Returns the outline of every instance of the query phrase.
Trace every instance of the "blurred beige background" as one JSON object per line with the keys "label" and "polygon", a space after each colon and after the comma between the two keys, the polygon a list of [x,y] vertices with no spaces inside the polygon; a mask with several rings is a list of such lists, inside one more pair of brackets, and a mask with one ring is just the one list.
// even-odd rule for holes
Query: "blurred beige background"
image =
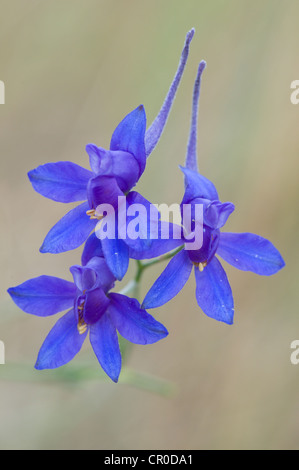
{"label": "blurred beige background", "polygon": [[[6,85],[6,104],[0,106],[1,203],[1,286],[0,339],[5,342],[6,365],[0,365],[0,449],[299,449],[299,367],[290,363],[290,342],[299,338],[298,287],[298,137],[299,107],[290,103],[290,83],[299,78],[298,47],[299,3],[295,0],[212,0],[208,2],[201,0],[83,0],[0,0],[0,78]],[[60,255],[41,255],[38,250],[48,230],[65,212],[66,206],[43,198],[34,192],[27,178],[27,171],[49,161],[70,160],[87,167],[86,143],[108,146],[112,132],[123,116],[141,103],[145,106],[149,124],[158,112],[176,69],[186,33],[192,26],[196,29],[185,74],[163,137],[152,155],[137,189],[153,202],[180,202],[183,191],[183,178],[177,166],[184,162],[190,116],[192,88],[199,60],[206,59],[208,66],[203,77],[199,117],[199,165],[201,172],[216,184],[222,200],[235,202],[236,209],[225,229],[231,231],[250,231],[271,239],[285,258],[286,268],[276,275],[268,278],[238,271],[224,263],[233,289],[236,307],[235,324],[229,327],[205,317],[195,303],[193,276],[179,296],[167,305],[152,312],[169,330],[169,337],[156,345],[134,347],[128,366],[176,384],[176,394],[166,398],[128,385],[93,380],[74,383],[45,380],[50,375],[32,370],[40,345],[56,319],[32,317],[21,312],[8,298],[5,290],[41,273],[71,279],[68,268],[79,261],[81,249]],[[143,296],[163,267],[159,265],[146,273],[142,287]],[[92,368],[99,367],[86,344]]]}

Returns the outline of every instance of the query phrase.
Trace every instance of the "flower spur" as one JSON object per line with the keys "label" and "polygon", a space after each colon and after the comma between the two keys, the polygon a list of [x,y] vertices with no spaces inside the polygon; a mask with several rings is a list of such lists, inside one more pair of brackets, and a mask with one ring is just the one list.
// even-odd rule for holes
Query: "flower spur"
{"label": "flower spur", "polygon": [[[194,34],[194,28],[187,33],[179,65],[172,83],[160,111],[150,127],[146,131],[146,115],[143,105],[139,106],[125,117],[116,128],[112,136],[109,151],[90,143],[85,147],[89,157],[91,171],[71,162],[46,163],[27,173],[35,191],[46,197],[56,201],[65,203],[85,201],[71,210],[60,220],[54,225],[47,235],[40,249],[44,253],[59,253],[77,248],[84,243],[97,224],[99,218],[96,212],[96,207],[101,203],[110,204],[116,209],[119,197],[127,196],[143,174],[146,164],[146,160],[157,144],[165,127],[176,93],[182,77],[189,53],[189,46]],[[103,249],[108,265],[118,279],[122,279],[127,270],[129,258],[129,249],[123,240],[116,239],[103,242]],[[141,196],[136,193],[131,198],[133,203],[136,198],[140,200]]]}
{"label": "flower spur", "polygon": [[231,288],[226,274],[219,260],[215,255],[218,255],[231,265],[241,270],[253,272],[260,275],[270,275],[274,274],[284,267],[285,263],[279,252],[271,242],[260,236],[250,233],[224,233],[220,231],[235,208],[232,203],[220,203],[216,188],[213,183],[203,176],[199,174],[197,166],[197,121],[201,76],[206,64],[203,60],[199,66],[193,92],[192,114],[190,131],[186,157],[186,168],[181,168],[184,174],[185,191],[181,206],[189,204],[193,211],[198,203],[203,209],[202,232],[202,245],[200,249],[193,250],[188,248],[189,241],[185,239],[185,244],[180,252],[173,257],[165,269],[150,289],[145,297],[142,306],[147,309],[161,306],[178,294],[185,285],[194,267],[196,286],[196,298],[198,304],[206,315],[212,318],[229,324],[233,324],[234,312],[234,302]]}

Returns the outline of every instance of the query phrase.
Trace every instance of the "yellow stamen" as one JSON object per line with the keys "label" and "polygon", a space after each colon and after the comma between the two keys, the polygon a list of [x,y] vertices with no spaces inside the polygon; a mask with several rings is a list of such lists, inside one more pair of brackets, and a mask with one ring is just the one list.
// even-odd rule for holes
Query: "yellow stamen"
{"label": "yellow stamen", "polygon": [[91,209],[87,211],[86,210],[86,215],[87,215],[91,218],[89,219],[94,219],[101,220],[103,217],[103,215],[98,215],[97,216],[96,211],[95,209]]}
{"label": "yellow stamen", "polygon": [[87,325],[86,323],[82,324],[78,323],[77,328],[80,335],[85,333],[87,329]]}
{"label": "yellow stamen", "polygon": [[199,271],[202,272],[203,272],[204,269],[207,265],[208,264],[206,260],[205,262],[193,263],[197,268],[198,266]]}
{"label": "yellow stamen", "polygon": [[86,211],[86,214],[89,216],[95,213],[95,210],[93,209]]}
{"label": "yellow stamen", "polygon": [[78,322],[77,327],[79,334],[84,334],[86,331],[88,327],[84,320],[83,315],[84,305],[84,301],[82,304],[78,306]]}

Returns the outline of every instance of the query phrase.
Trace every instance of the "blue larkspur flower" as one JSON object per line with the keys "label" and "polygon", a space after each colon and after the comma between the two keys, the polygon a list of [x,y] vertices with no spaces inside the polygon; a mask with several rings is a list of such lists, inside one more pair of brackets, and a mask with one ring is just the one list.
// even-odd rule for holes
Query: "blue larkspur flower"
{"label": "blue larkspur flower", "polygon": [[[70,211],[50,229],[39,251],[45,253],[59,253],[74,249],[83,244],[94,229],[98,221],[96,209],[100,204],[110,204],[116,209],[120,197],[126,197],[130,204],[141,201],[142,196],[132,190],[145,170],[146,160],[157,144],[164,129],[186,64],[189,52],[189,46],[194,34],[194,28],[187,34],[179,65],[164,102],[157,116],[150,127],[146,131],[146,114],[142,104],[127,115],[116,128],[112,135],[109,151],[90,143],[85,147],[89,158],[91,171],[69,161],[44,164],[29,172],[28,175],[34,189],[43,196],[59,202],[66,203],[84,201]],[[129,248],[123,239],[107,240],[103,242],[104,255],[110,268],[118,279],[122,279],[128,268],[129,256]],[[145,206],[150,203],[143,198]]]}
{"label": "blue larkspur flower", "polygon": [[206,315],[215,319],[229,324],[233,324],[234,312],[234,302],[231,288],[226,274],[219,260],[215,255],[218,255],[231,265],[241,270],[253,272],[257,274],[269,276],[279,271],[285,264],[281,255],[271,242],[260,236],[250,233],[226,233],[221,231],[231,213],[234,209],[234,205],[229,202],[223,203],[219,201],[219,197],[214,184],[198,172],[197,163],[197,119],[200,90],[201,75],[207,63],[202,61],[199,66],[194,88],[191,125],[186,157],[186,166],[182,169],[185,182],[185,191],[181,206],[189,204],[193,212],[196,204],[200,204],[203,209],[203,219],[202,223],[203,237],[201,249],[188,250],[188,245],[190,241],[186,239],[181,251],[173,257],[165,269],[150,289],[143,302],[142,306],[147,309],[161,306],[178,294],[188,280],[193,268],[195,274],[197,303]]}
{"label": "blue larkspur flower", "polygon": [[137,300],[118,293],[109,292],[114,287],[115,278],[109,269],[103,257],[98,256],[88,260],[85,266],[75,265],[70,268],[74,282],[69,281],[55,277],[43,275],[26,281],[18,286],[8,289],[9,294],[18,307],[27,313],[44,317],[69,309],[56,323],[46,338],[39,352],[35,367],[37,370],[58,368],[71,361],[80,350],[88,333],[92,348],[101,366],[106,373],[114,382],[118,381],[122,363],[118,337],[118,333],[127,340],[135,344],[145,345],[155,343],[168,335],[166,328],[143,309]]}

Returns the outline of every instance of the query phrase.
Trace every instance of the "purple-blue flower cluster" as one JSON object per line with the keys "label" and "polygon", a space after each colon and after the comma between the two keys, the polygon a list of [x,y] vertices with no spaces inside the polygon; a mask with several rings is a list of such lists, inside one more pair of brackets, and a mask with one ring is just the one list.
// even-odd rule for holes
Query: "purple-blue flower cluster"
{"label": "purple-blue flower cluster", "polygon": [[[150,209],[151,203],[134,189],[145,169],[148,157],[157,145],[166,123],[187,62],[189,46],[194,34],[193,28],[187,35],[177,71],[160,111],[151,126],[147,129],[145,108],[139,105],[123,119],[113,132],[109,149],[105,149],[94,144],[86,145],[86,151],[89,158],[90,170],[69,161],[43,164],[27,173],[33,188],[43,196],[62,203],[79,203],[51,228],[39,250],[43,253],[60,253],[74,249],[84,244],[80,264],[70,267],[73,282],[50,276],[42,275],[7,290],[14,301],[24,312],[39,316],[49,316],[67,310],[59,319],[46,338],[39,352],[35,367],[39,369],[53,369],[68,363],[80,350],[88,334],[92,348],[102,368],[113,381],[118,382],[122,362],[118,334],[133,344],[151,344],[165,338],[168,333],[165,327],[146,311],[151,308],[161,306],[177,295],[187,281],[193,269],[195,273],[197,303],[206,315],[229,324],[233,323],[234,305],[232,293],[226,274],[216,255],[241,270],[249,270],[261,275],[271,275],[283,267],[284,262],[279,252],[268,240],[250,233],[226,233],[221,231],[235,207],[231,202],[221,202],[214,184],[198,172],[197,161],[197,119],[201,77],[205,64],[204,60],[200,63],[194,87],[191,125],[185,167],[181,168],[184,177],[185,189],[181,204],[181,212],[186,204],[191,208],[192,222],[188,232],[182,219],[179,238],[173,236],[174,224],[167,224],[172,236],[165,238],[161,235],[165,222],[159,220],[157,236],[151,237],[150,222],[139,228],[143,236],[133,240],[119,235],[118,229],[114,238],[97,238],[96,226],[109,216],[98,213],[97,208],[108,203],[118,213],[120,199],[128,210],[138,203],[147,209],[147,223],[158,214]],[[141,306],[138,300],[116,292],[118,281],[122,280],[128,269],[130,259],[142,260],[156,258],[163,254],[171,260],[150,289]],[[202,243],[200,248],[190,249],[190,232],[197,227],[196,205],[203,207],[202,230]],[[125,223],[125,230],[132,219],[132,215]]]}
{"label": "purple-blue flower cluster", "polygon": [[115,279],[102,256],[94,256],[85,266],[75,265],[70,268],[73,279],[73,283],[53,276],[41,276],[31,279],[16,287],[9,289],[9,293],[17,305],[25,312],[39,316],[50,316],[67,309],[69,309],[57,322],[46,338],[39,352],[35,367],[40,370],[57,368],[69,362],[80,350],[88,333],[91,345],[96,356],[103,369],[113,381],[117,381],[121,370],[121,356],[117,332],[130,342],[137,344],[151,344],[165,337],[168,333],[165,327],[140,307],[139,302],[124,295],[110,292],[115,283]]}

